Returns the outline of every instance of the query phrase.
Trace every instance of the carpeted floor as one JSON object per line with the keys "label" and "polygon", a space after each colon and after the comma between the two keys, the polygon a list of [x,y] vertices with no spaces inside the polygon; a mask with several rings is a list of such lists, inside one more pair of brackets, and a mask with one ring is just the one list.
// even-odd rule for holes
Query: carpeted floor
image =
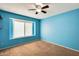
{"label": "carpeted floor", "polygon": [[33,42],[19,46],[7,49],[0,51],[0,56],[79,56],[79,52],[78,52],[64,48],[56,45],[52,44],[42,41],[36,41],[34,42]]}

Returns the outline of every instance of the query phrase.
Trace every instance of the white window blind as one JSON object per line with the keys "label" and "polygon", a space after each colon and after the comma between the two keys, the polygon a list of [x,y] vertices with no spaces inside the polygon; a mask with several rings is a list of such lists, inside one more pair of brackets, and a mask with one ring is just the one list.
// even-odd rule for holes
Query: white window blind
{"label": "white window blind", "polygon": [[33,26],[34,28],[33,24],[35,24],[31,21],[27,21],[18,19],[12,19],[13,24],[12,28],[13,26],[13,32],[11,33],[13,33],[12,37],[14,40],[14,38],[27,37],[35,35],[33,34],[34,30],[33,32],[34,29]]}

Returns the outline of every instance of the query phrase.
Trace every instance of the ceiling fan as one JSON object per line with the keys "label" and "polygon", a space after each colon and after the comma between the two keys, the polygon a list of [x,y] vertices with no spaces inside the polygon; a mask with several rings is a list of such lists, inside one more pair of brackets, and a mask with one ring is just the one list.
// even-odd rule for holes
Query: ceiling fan
{"label": "ceiling fan", "polygon": [[37,4],[35,4],[35,9],[29,9],[27,10],[34,11],[35,10],[36,11],[35,14],[39,14],[37,13],[41,12],[45,14],[47,13],[44,9],[50,8],[49,7],[49,5]]}

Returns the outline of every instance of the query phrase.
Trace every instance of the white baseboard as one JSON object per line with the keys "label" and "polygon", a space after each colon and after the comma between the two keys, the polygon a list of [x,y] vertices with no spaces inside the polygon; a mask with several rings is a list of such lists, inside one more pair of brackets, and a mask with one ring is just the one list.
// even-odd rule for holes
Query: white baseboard
{"label": "white baseboard", "polygon": [[71,50],[78,52],[79,52],[79,50],[78,50],[68,47],[61,45],[60,45],[56,43],[44,40],[42,40],[49,43],[54,44],[61,47]]}

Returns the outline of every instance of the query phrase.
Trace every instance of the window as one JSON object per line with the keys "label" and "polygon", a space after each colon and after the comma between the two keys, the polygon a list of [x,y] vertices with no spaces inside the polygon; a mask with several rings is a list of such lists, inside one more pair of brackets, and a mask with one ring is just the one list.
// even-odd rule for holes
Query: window
{"label": "window", "polygon": [[9,32],[13,34],[10,34],[10,35],[12,39],[16,38],[25,37],[34,36],[35,35],[34,31],[35,33],[34,29],[35,30],[34,26],[35,27],[34,23],[35,25],[35,23],[31,21],[28,21],[17,19],[10,18],[12,19],[12,23],[11,21],[10,25],[13,24],[12,27],[13,28],[9,28],[13,31]]}
{"label": "window", "polygon": [[25,36],[32,36],[32,23],[30,22],[26,23],[25,24]]}

